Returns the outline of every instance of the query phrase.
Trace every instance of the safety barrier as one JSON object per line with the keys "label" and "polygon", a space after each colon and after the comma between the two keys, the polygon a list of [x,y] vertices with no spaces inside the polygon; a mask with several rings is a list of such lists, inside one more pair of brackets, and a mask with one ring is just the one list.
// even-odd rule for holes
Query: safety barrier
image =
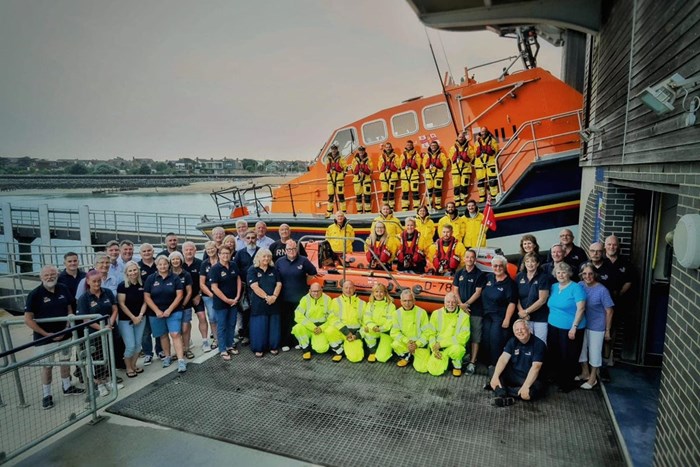
{"label": "safety barrier", "polygon": [[[2,433],[0,437],[0,464],[4,463],[87,417],[91,417],[91,424],[102,420],[97,411],[116,400],[118,389],[116,381],[114,352],[111,329],[105,326],[105,316],[97,315],[75,317],[36,319],[37,323],[66,323],[67,329],[36,341],[14,348],[11,329],[22,325],[27,333],[28,329],[22,319],[0,321],[0,425]],[[77,389],[65,390],[61,377],[54,377],[52,383],[42,385],[48,375],[54,373],[53,367],[59,367],[62,374],[70,373],[73,366],[81,384],[76,384]],[[47,399],[47,393],[51,393],[51,399]]]}

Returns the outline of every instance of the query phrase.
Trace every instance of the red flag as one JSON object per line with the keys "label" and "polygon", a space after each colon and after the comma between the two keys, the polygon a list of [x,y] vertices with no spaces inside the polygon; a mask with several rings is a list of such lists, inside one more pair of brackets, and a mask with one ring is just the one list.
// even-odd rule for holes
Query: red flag
{"label": "red flag", "polygon": [[496,221],[494,212],[491,205],[491,201],[489,198],[484,208],[483,215],[482,225],[486,226],[489,230],[496,231]]}

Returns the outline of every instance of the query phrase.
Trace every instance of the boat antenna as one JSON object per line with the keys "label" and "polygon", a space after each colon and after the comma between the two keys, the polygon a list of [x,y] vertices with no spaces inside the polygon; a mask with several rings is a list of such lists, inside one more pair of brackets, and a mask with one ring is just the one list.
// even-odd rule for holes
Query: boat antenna
{"label": "boat antenna", "polygon": [[424,29],[429,46],[431,53],[441,85],[445,99],[451,118],[455,132],[456,137],[459,133],[450,101],[450,98],[445,87],[445,85],[441,77],[439,68],[434,51],[433,47],[428,34],[427,28],[424,25]]}
{"label": "boat antenna", "polygon": [[438,38],[439,38],[443,54],[448,70],[449,74],[451,78],[455,78],[454,77],[448,58],[446,54],[446,50],[444,45],[440,31],[438,31]]}

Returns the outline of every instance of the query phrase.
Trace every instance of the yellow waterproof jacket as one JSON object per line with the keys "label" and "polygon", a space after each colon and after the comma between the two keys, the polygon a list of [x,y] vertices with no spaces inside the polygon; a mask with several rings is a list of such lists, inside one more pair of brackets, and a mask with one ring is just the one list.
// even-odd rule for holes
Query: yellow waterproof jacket
{"label": "yellow waterproof jacket", "polygon": [[362,325],[365,302],[356,295],[349,297],[342,294],[332,300],[331,308],[333,323],[334,327],[344,333],[344,329],[359,329]]}
{"label": "yellow waterproof jacket", "polygon": [[[350,254],[353,250],[353,242],[349,239],[354,239],[355,235],[353,227],[346,221],[345,225],[341,227],[334,221],[326,230],[326,237],[348,237],[345,252]],[[344,240],[337,238],[328,240],[333,251],[337,253],[342,253],[343,251]]]}
{"label": "yellow waterproof jacket", "polygon": [[338,183],[344,180],[344,176],[346,169],[346,163],[341,155],[336,159],[329,155],[326,162],[326,168],[327,178],[329,181],[338,182]]}
{"label": "yellow waterproof jacket", "polygon": [[398,180],[398,174],[400,170],[400,157],[393,151],[388,154],[383,150],[379,159],[379,163],[380,179],[383,181]]}
{"label": "yellow waterproof jacket", "polygon": [[406,310],[402,307],[396,311],[391,330],[390,335],[393,340],[398,340],[405,345],[411,340],[415,341],[418,347],[425,347],[428,343],[433,332],[426,311],[418,306],[414,306],[412,310]]}
{"label": "yellow waterproof jacket", "polygon": [[447,224],[451,224],[453,228],[453,236],[461,242],[466,232],[466,226],[464,217],[458,215],[454,220],[450,218],[448,214],[446,214],[438,222],[437,232],[438,236],[442,236],[442,231],[443,227]]}
{"label": "yellow waterproof jacket", "polygon": [[441,176],[447,170],[449,165],[447,157],[444,152],[440,150],[438,153],[432,154],[429,152],[427,152],[422,155],[424,168],[425,171],[432,176],[434,174],[435,178]]}
{"label": "yellow waterproof jacket", "polygon": [[371,181],[372,165],[369,156],[364,160],[356,155],[353,159],[352,167],[353,179],[354,183],[358,183],[361,181]]}
{"label": "yellow waterproof jacket", "polygon": [[446,348],[454,345],[465,346],[470,336],[470,319],[468,314],[458,308],[456,312],[448,312],[444,306],[438,310],[432,312],[430,318],[430,324],[434,332],[430,339],[429,346],[432,348],[435,343],[439,344],[440,348]]}
{"label": "yellow waterproof jacket", "polygon": [[428,241],[429,238],[429,243],[432,243],[435,232],[435,224],[433,220],[429,217],[424,220],[416,216],[416,226],[417,230],[421,233],[421,236],[424,241]]}
{"label": "yellow waterproof jacket", "polygon": [[467,248],[474,247],[486,247],[486,232],[488,229],[484,228],[484,233],[481,240],[481,244],[477,245],[480,230],[482,229],[483,213],[479,212],[474,218],[470,218],[468,215],[462,217],[465,229],[465,233],[463,239],[463,243]]}
{"label": "yellow waterproof jacket", "polygon": [[385,225],[387,234],[391,237],[395,237],[398,238],[403,230],[400,220],[398,219],[392,214],[385,218],[384,216],[380,214],[373,221],[370,228],[370,232],[374,232],[374,229],[376,222],[381,222]]}
{"label": "yellow waterproof jacket", "polygon": [[314,331],[315,327],[325,323],[328,319],[332,300],[329,296],[324,293],[316,300],[309,294],[305,295],[301,300],[295,311],[294,319],[296,323],[300,324],[310,331]]}
{"label": "yellow waterproof jacket", "polygon": [[[435,242],[428,248],[426,255],[428,265],[428,269],[435,267],[435,260],[437,256],[439,262],[438,251],[438,245],[439,239]],[[454,267],[455,273],[459,267],[463,266],[463,259],[466,252],[465,246],[458,240],[454,248],[453,254],[459,259],[459,264],[455,269]],[[451,252],[447,251],[443,251],[442,255],[447,255]]]}
{"label": "yellow waterproof jacket", "polygon": [[387,301],[375,301],[373,300],[366,304],[364,308],[363,325],[368,327],[371,331],[376,326],[380,327],[380,332],[386,333],[390,331],[392,327],[396,312],[396,308],[394,304],[391,300]]}

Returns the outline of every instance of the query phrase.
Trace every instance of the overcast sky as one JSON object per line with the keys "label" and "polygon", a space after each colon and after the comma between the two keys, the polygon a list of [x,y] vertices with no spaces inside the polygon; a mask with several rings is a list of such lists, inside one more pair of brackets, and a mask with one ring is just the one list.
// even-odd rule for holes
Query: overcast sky
{"label": "overcast sky", "polygon": [[[256,1],[216,0],[0,0],[0,156],[107,158],[118,156],[170,159],[181,157],[240,157],[307,160],[313,158],[335,128],[411,97],[441,92],[423,26],[404,0],[260,0]],[[444,53],[455,76],[461,76],[465,67],[516,54],[515,40],[500,38],[490,32],[450,33],[428,30],[442,70],[447,68]],[[541,40],[540,65],[559,77],[561,51]],[[503,65],[474,71],[479,82],[494,77]]]}

